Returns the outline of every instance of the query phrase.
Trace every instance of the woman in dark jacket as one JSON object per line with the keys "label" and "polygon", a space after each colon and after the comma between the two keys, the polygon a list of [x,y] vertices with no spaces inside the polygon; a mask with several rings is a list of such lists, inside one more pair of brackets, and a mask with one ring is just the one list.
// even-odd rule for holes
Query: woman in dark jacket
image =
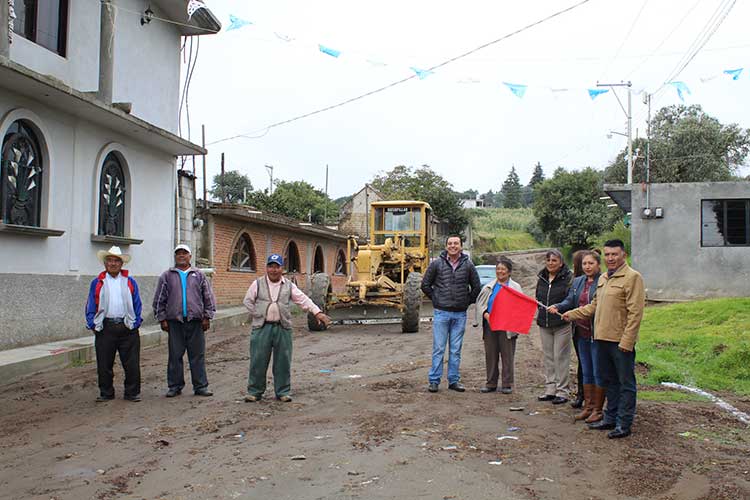
{"label": "woman in dark jacket", "polygon": [[[574,337],[582,371],[584,402],[583,410],[575,416],[575,420],[584,420],[589,423],[601,420],[605,391],[598,371],[597,354],[593,337],[593,317],[582,320],[578,320],[573,323]],[[591,303],[596,293],[598,281],[600,274],[600,258],[597,253],[590,251],[584,251],[582,258],[582,267],[584,274],[575,279],[565,300],[548,308],[549,313],[562,313]]]}
{"label": "woman in dark jacket", "polygon": [[565,265],[561,253],[557,250],[549,250],[545,256],[546,261],[545,268],[539,272],[536,290],[536,298],[540,304],[537,316],[537,323],[539,327],[544,358],[545,384],[545,393],[537,398],[541,401],[550,401],[554,404],[562,404],[568,401],[572,327],[559,316],[548,311],[548,306],[562,302],[568,294],[573,276],[569,268]]}

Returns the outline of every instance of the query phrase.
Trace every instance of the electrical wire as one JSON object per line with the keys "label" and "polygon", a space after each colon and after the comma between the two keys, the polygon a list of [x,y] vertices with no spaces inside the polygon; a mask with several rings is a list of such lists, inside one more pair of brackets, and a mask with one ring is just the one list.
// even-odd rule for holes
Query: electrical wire
{"label": "electrical wire", "polygon": [[[413,74],[408,77],[396,81],[384,86],[357,96],[323,108],[268,125],[268,126],[245,133],[232,136],[220,139],[207,144],[207,146],[240,138],[252,138],[249,134],[254,134],[277,127],[335,109],[366,98],[384,91],[416,78],[417,74]],[[433,71],[514,36],[562,15],[579,7],[587,3],[592,0],[582,0],[577,3],[556,12],[496,39],[481,45],[475,48],[458,55],[450,58],[423,71]]]}
{"label": "electrical wire", "polygon": [[621,51],[630,37],[648,2],[648,0],[644,0],[637,14],[633,20],[625,36],[617,50],[615,54],[609,61],[602,75],[602,80],[605,77],[611,65],[619,56]]}

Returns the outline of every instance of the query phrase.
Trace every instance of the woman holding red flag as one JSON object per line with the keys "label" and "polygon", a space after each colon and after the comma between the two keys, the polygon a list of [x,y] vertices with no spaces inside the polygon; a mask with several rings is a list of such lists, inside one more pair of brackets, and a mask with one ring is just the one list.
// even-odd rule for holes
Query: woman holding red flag
{"label": "woman holding red flag", "polygon": [[522,289],[518,283],[511,279],[513,262],[502,256],[496,266],[496,279],[488,283],[482,288],[476,301],[476,315],[474,326],[482,325],[486,359],[487,380],[485,386],[480,389],[480,393],[492,393],[498,389],[498,381],[500,377],[499,360],[502,365],[502,372],[500,393],[511,394],[514,380],[514,358],[517,338],[518,334],[510,331],[493,331],[489,326],[490,314],[494,300],[503,285],[522,293]]}

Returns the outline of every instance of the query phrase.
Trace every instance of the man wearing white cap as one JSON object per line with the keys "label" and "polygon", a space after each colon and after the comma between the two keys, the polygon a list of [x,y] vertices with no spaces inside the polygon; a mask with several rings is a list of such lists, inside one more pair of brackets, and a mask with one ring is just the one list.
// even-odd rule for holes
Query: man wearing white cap
{"label": "man wearing white cap", "polygon": [[194,394],[198,396],[213,396],[212,392],[208,390],[208,383],[205,366],[205,333],[209,328],[215,312],[215,301],[209,281],[199,269],[191,266],[191,250],[186,244],[179,244],[174,251],[175,266],[162,273],[158,281],[153,302],[154,314],[163,331],[168,332],[168,347],[169,353],[167,374],[168,390],[165,396],[170,398],[180,395],[185,384],[183,358],[186,350],[187,352]]}
{"label": "man wearing white cap", "polygon": [[112,246],[109,250],[96,252],[99,259],[106,268],[91,283],[85,311],[87,328],[95,332],[95,351],[97,363],[98,384],[100,393],[95,401],[102,402],[114,399],[115,395],[113,384],[113,367],[116,354],[118,353],[125,373],[124,388],[124,399],[136,402],[140,400],[141,379],[140,374],[140,338],[138,329],[142,321],[141,313],[142,306],[137,283],[121,266],[130,261],[130,256],[122,253],[120,247]]}

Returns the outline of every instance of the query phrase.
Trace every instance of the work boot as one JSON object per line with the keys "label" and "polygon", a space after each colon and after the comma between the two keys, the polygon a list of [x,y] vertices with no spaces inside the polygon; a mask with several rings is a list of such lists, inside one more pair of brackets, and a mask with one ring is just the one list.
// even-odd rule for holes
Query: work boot
{"label": "work boot", "polygon": [[592,387],[592,404],[591,402],[592,410],[590,416],[585,419],[585,423],[591,424],[603,420],[603,409],[606,393],[606,388],[594,385]]}
{"label": "work boot", "polygon": [[593,411],[593,392],[594,384],[583,384],[583,395],[584,401],[582,411],[575,415],[574,420],[576,421],[585,420],[590,417]]}

